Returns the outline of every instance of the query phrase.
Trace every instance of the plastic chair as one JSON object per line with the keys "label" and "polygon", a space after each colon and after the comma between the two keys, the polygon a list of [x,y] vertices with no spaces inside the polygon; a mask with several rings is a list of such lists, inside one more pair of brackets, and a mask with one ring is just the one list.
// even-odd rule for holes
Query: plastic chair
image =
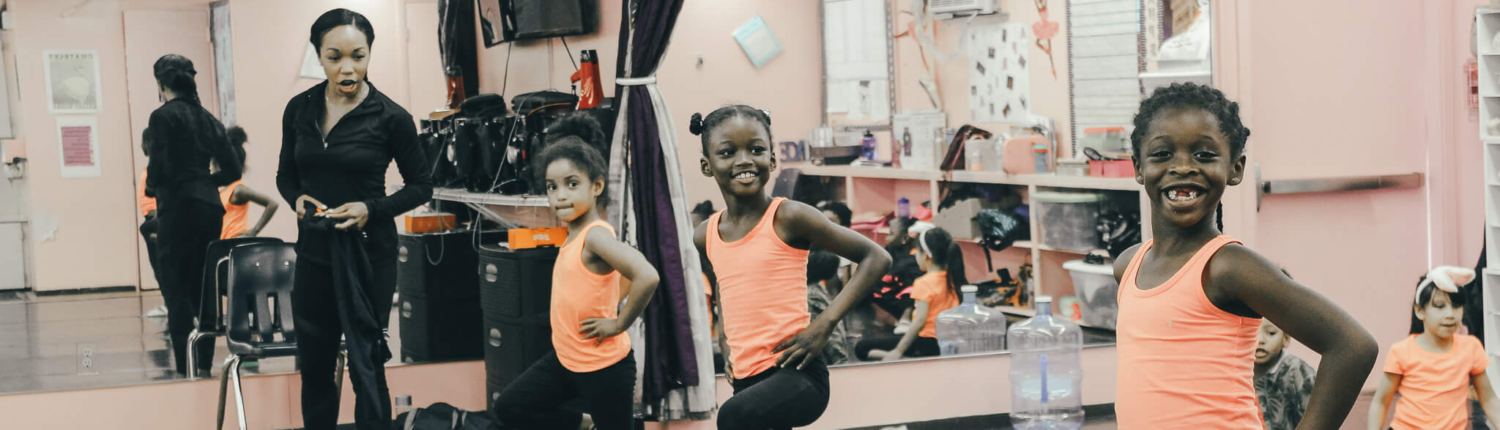
{"label": "plastic chair", "polygon": [[[296,255],[293,244],[281,243],[263,243],[230,248],[228,269],[228,323],[226,340],[229,350],[219,396],[218,428],[222,429],[227,386],[233,381],[240,429],[248,429],[241,384],[239,375],[241,359],[245,357],[262,358],[296,355],[296,338],[292,306],[292,295],[296,265]],[[341,391],[345,359],[342,349],[337,359],[335,382]]]}
{"label": "plastic chair", "polygon": [[[211,242],[206,249],[202,284],[204,288],[200,293],[200,310],[196,326],[189,336],[187,342],[187,367],[193,379],[197,377],[197,365],[198,357],[196,346],[201,338],[222,336],[225,330],[224,314],[220,297],[226,293],[228,257],[231,249],[240,246],[262,243],[282,243],[282,239],[266,237],[248,237],[227,239]],[[204,359],[212,360],[212,356]]]}

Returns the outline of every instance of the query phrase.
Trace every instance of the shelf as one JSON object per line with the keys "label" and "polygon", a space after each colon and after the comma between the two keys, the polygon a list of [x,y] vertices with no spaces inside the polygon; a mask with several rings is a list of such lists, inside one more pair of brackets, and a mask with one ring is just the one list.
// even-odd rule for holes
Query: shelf
{"label": "shelf", "polygon": [[822,166],[806,164],[786,166],[799,169],[804,175],[907,180],[949,180],[953,182],[980,183],[1027,186],[1032,185],[1046,187],[1132,191],[1139,191],[1142,187],[1132,178],[1109,178],[1082,176],[1066,176],[1051,174],[1034,174],[1012,175],[1003,172],[983,171],[954,171],[945,179],[943,172],[880,167]]}
{"label": "shelf", "polygon": [[[465,203],[500,206],[527,207],[546,207],[550,206],[546,196],[520,196],[485,193],[475,193],[460,189],[444,188],[434,188],[432,199]],[[399,189],[399,186],[392,186],[392,189]]]}
{"label": "shelf", "polygon": [[1033,308],[1022,308],[1003,305],[993,306],[991,307],[1004,313],[1029,317],[1036,317],[1036,310]]}

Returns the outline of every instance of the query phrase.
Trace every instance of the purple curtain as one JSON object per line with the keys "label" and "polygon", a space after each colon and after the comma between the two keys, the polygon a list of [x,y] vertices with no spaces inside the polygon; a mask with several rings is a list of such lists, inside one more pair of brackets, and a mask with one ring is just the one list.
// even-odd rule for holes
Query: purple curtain
{"label": "purple curtain", "polygon": [[[633,197],[631,209],[634,213],[638,248],[661,274],[659,286],[644,314],[645,351],[642,404],[658,405],[669,390],[698,385],[700,371],[696,361],[687,301],[688,297],[673,205],[667,175],[681,172],[669,172],[662,153],[657,116],[647,88],[643,86],[616,87],[616,93],[631,99],[625,112],[630,161],[627,185]],[[624,2],[623,8],[616,76],[633,78],[652,76],[660,63],[684,0],[634,0]],[[631,67],[626,71],[626,52],[630,55]]]}

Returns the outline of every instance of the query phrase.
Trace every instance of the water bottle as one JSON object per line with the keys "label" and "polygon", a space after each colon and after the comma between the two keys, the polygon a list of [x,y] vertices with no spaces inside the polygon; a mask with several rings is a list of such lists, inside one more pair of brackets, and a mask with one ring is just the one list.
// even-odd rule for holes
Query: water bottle
{"label": "water bottle", "polygon": [[868,161],[875,161],[877,158],[877,146],[875,137],[871,132],[867,130],[864,135],[861,141],[861,154],[862,158]]}
{"label": "water bottle", "polygon": [[961,288],[963,299],[960,305],[940,313],[936,319],[935,326],[940,352],[944,356],[999,351],[1004,350],[1006,337],[1006,319],[1003,313],[976,303],[977,286],[967,285]]}
{"label": "water bottle", "polygon": [[1062,318],[1054,318],[1051,312],[1052,299],[1048,296],[1037,296],[1036,300],[1037,316],[1010,327],[1007,338],[1011,349],[1012,421],[1016,430],[1080,430],[1084,421],[1081,398],[1081,368],[1080,355],[1083,334],[1079,326]]}
{"label": "water bottle", "polygon": [[905,218],[910,216],[910,203],[909,198],[903,197],[898,199],[896,213],[898,218]]}
{"label": "water bottle", "polygon": [[410,412],[412,408],[411,403],[412,399],[410,395],[399,395],[395,397],[393,410],[394,418],[399,418],[404,413]]}

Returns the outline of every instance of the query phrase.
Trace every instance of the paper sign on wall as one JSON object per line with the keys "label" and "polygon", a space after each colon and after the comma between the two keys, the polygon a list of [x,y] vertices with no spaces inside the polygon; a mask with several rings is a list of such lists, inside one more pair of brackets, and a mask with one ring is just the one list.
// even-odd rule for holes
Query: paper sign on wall
{"label": "paper sign on wall", "polygon": [[310,42],[306,47],[304,58],[299,74],[301,78],[322,80],[327,78],[319,60],[317,52],[313,45]]}
{"label": "paper sign on wall", "polygon": [[1026,120],[1031,112],[1030,90],[1029,86],[1030,66],[1028,62],[1031,40],[1028,26],[1020,23],[1009,23],[971,27],[967,34],[970,83],[969,96],[972,121],[980,123],[1008,122]]}
{"label": "paper sign on wall", "polygon": [[59,157],[61,178],[84,178],[101,176],[101,170],[97,136],[97,118],[93,116],[65,116],[57,118],[57,123],[59,143]]}
{"label": "paper sign on wall", "polygon": [[49,113],[91,113],[99,111],[101,103],[99,68],[97,51],[89,50],[77,51],[47,51],[43,53]]}
{"label": "paper sign on wall", "polygon": [[756,16],[733,32],[733,36],[750,59],[755,67],[760,67],[782,51],[782,46],[761,17]]}

